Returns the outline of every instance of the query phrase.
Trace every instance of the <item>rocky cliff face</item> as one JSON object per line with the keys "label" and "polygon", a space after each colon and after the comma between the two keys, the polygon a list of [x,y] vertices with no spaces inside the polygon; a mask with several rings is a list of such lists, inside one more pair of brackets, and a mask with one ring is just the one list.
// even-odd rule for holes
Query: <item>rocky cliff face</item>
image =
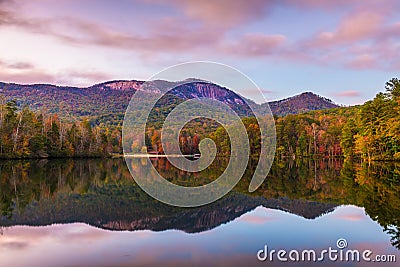
{"label": "rocky cliff face", "polygon": [[212,99],[221,102],[225,104],[231,108],[241,117],[254,116],[254,115],[248,103],[243,100],[243,98],[234,92],[226,88],[217,85],[204,82],[193,82],[178,86],[170,90],[170,94],[185,100],[190,99],[203,97]]}
{"label": "rocky cliff face", "polygon": [[171,93],[175,95],[184,99],[188,99],[201,97],[205,97],[213,99],[218,100],[231,104],[235,103],[243,105],[245,102],[235,93],[223,87],[213,84],[201,82],[197,82],[195,83],[191,83],[179,86],[171,90]]}
{"label": "rocky cliff face", "polygon": [[129,91],[133,91],[138,90],[143,83],[145,82],[141,81],[131,80],[133,81],[112,81],[99,84],[93,86],[89,88],[92,88],[102,90],[108,90],[106,89],[116,90]]}

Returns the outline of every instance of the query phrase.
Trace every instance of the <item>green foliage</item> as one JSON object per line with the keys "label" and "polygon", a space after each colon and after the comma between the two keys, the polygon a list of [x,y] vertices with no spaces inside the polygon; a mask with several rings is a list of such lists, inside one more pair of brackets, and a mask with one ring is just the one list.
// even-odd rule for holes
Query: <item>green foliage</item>
{"label": "green foliage", "polygon": [[378,93],[374,99],[365,103],[359,109],[354,119],[349,120],[345,126],[343,132],[342,146],[346,157],[352,158],[356,156],[368,161],[381,160],[400,160],[400,84],[398,79],[395,78],[386,83],[386,93]]}
{"label": "green foliage", "polygon": [[0,105],[1,116],[0,127],[0,158],[34,158],[59,157],[105,156],[112,152],[120,153],[120,131],[111,131],[106,127],[92,126],[89,121],[84,119],[73,124],[60,120],[57,115],[46,115],[33,112],[26,107],[18,110],[16,101],[10,101],[5,104]]}

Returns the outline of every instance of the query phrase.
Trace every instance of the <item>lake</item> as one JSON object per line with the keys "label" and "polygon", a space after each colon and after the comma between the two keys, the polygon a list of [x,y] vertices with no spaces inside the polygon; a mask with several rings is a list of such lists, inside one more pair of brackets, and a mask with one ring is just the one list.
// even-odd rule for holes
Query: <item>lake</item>
{"label": "lake", "polygon": [[[147,195],[135,184],[123,159],[56,159],[46,160],[0,161],[0,266],[8,267],[43,266],[267,266],[399,266],[392,262],[338,261],[330,260],[327,256],[320,262],[282,262],[276,255],[261,262],[256,255],[261,258],[273,250],[285,250],[287,259],[291,251],[315,250],[318,258],[321,251],[331,248],[340,251],[352,250],[371,251],[370,259],[395,257],[400,261],[400,164],[388,163],[364,164],[331,160],[276,161],[263,185],[254,194],[247,191],[256,163],[250,162],[244,177],[228,195],[211,204],[195,208],[179,208],[160,203]],[[171,166],[165,158],[152,159],[152,163],[162,175],[177,184],[189,186],[206,184],[215,179],[222,173],[227,163],[224,159],[217,159],[211,167],[199,173],[191,174],[180,171]],[[345,241],[346,247],[338,248],[337,240]],[[137,164],[145,164],[145,159],[135,159]]]}

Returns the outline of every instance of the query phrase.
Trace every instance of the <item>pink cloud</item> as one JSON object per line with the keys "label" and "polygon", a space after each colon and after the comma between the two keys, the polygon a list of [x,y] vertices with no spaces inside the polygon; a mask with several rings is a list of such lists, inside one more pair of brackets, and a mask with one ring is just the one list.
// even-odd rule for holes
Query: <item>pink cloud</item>
{"label": "pink cloud", "polygon": [[229,0],[207,1],[189,0],[174,0],[166,2],[172,2],[176,8],[181,9],[188,17],[199,20],[206,24],[210,24],[214,27],[230,27],[235,25],[239,25],[245,22],[252,21],[262,16],[275,5],[274,1],[256,0],[237,0],[233,1]]}
{"label": "pink cloud", "polygon": [[[228,56],[228,58],[253,59],[268,57],[287,62],[306,63],[312,65],[336,65],[358,70],[371,69],[394,69],[399,65],[398,61],[400,22],[393,22],[393,14],[399,5],[395,0],[372,1],[356,0],[321,1],[317,0],[285,0],[281,1],[247,0],[228,1],[162,0],[140,1],[148,8],[169,10],[163,14],[149,12],[141,15],[142,25],[146,28],[140,29],[133,26],[128,29],[110,24],[93,16],[78,17],[75,13],[68,17],[41,16],[33,12],[26,16],[17,9],[24,2],[20,0],[0,0],[0,27],[14,27],[27,32],[54,37],[64,44],[89,49],[95,46],[136,52],[142,61],[148,63],[169,64],[196,58]],[[298,9],[328,13],[327,16],[345,14],[333,29],[319,29],[317,24],[315,32],[309,36],[304,36],[299,40],[292,40],[289,35],[285,35],[280,32],[252,32],[252,22],[265,22],[270,12],[275,11],[276,7],[287,9]],[[24,80],[20,73],[1,71],[0,77],[9,77],[13,80]],[[88,75],[87,80],[98,80],[108,78],[105,74],[93,72],[84,72]],[[28,70],[29,65],[15,65],[14,68],[26,71],[28,77],[37,70]],[[38,75],[46,81],[54,79],[39,71]],[[76,79],[84,79],[83,75],[75,74]],[[36,2],[44,5],[42,0]],[[10,5],[13,1],[18,5]],[[236,39],[231,39],[233,35]]]}
{"label": "pink cloud", "polygon": [[372,10],[368,10],[349,14],[343,18],[338,27],[334,32],[327,32],[327,31],[319,33],[313,41],[312,44],[314,46],[329,46],[358,41],[364,40],[373,37],[379,30],[382,25],[384,15],[383,13],[373,12]]}
{"label": "pink cloud", "polygon": [[353,59],[349,59],[351,60],[344,65],[346,66],[353,69],[362,70],[369,69],[377,67],[379,68],[379,66],[378,62],[374,56],[370,54],[362,54],[357,56]]}
{"label": "pink cloud", "polygon": [[382,23],[383,19],[383,14],[376,13],[369,10],[370,11],[365,11],[347,16],[342,22],[337,30],[336,35],[339,39],[346,41],[354,41],[370,37],[373,34],[377,31]]}
{"label": "pink cloud", "polygon": [[327,10],[342,8],[343,6],[347,6],[347,7],[356,5],[361,3],[365,4],[366,0],[339,0],[331,1],[311,0],[282,0],[288,5],[292,5],[301,8],[321,8]]}
{"label": "pink cloud", "polygon": [[257,34],[247,34],[237,41],[238,42],[226,44],[223,50],[231,54],[237,55],[248,56],[263,56],[268,55],[276,51],[284,45],[287,39],[284,35],[268,35],[259,33]]}
{"label": "pink cloud", "polygon": [[63,42],[68,44],[89,46],[93,45],[128,50],[135,50],[144,54],[149,53],[181,52],[185,50],[195,51],[199,47],[209,46],[210,43],[218,43],[224,36],[224,32],[216,27],[210,27],[206,25],[200,25],[191,18],[165,16],[159,17],[155,20],[154,18],[144,18],[146,26],[145,33],[133,32],[127,32],[120,29],[111,27],[102,22],[97,22],[86,17],[82,18],[73,16],[63,17],[40,16],[36,17],[34,13],[28,17],[23,15],[18,8],[18,6],[11,5],[12,1],[0,2],[0,27],[15,27],[28,32],[45,35],[57,38]]}
{"label": "pink cloud", "polygon": [[37,83],[46,83],[64,85],[88,86],[100,82],[111,79],[112,77],[105,73],[94,70],[89,70],[79,71],[78,69],[70,70],[65,70],[61,72],[52,73],[38,68],[29,62],[7,62],[0,60],[0,81],[28,84]]}
{"label": "pink cloud", "polygon": [[311,9],[318,9],[322,10],[326,12],[335,12],[339,10],[345,10],[366,9],[374,11],[375,10],[381,10],[386,7],[393,8],[398,7],[399,2],[396,0],[338,0],[332,1],[310,0],[280,0],[287,6],[291,6],[296,7],[300,9],[310,10]]}
{"label": "pink cloud", "polygon": [[[398,63],[398,57],[400,29],[400,22],[393,23],[394,8],[400,4],[394,1],[388,0],[383,4],[373,1],[363,1],[363,5],[357,1],[352,1],[352,5],[349,12],[341,19],[334,30],[326,31],[328,30],[320,31],[310,37],[298,42],[296,46],[301,48],[297,50],[292,48],[294,55],[300,54],[298,50],[303,50],[303,58],[298,57],[300,61],[323,65],[337,65],[356,70],[393,70]],[[313,1],[303,0],[312,3]]]}
{"label": "pink cloud", "polygon": [[397,39],[400,34],[400,22],[397,22],[382,29],[381,29],[378,35],[379,38],[382,39],[386,40],[387,39]]}
{"label": "pink cloud", "polygon": [[357,91],[351,90],[347,90],[349,91],[342,91],[335,94],[336,96],[341,97],[357,97],[361,96],[361,93]]}
{"label": "pink cloud", "polygon": [[20,72],[13,72],[8,70],[0,69],[0,81],[19,83],[22,83],[27,84],[36,82],[39,83],[54,83],[58,80],[54,76],[45,72],[36,70]]}
{"label": "pink cloud", "polygon": [[89,86],[94,84],[95,83],[101,82],[112,79],[113,77],[103,72],[94,70],[87,70],[83,71],[75,70],[68,70],[61,73],[58,76],[58,83],[65,84],[71,83],[71,81],[84,81],[84,84],[81,82],[76,83],[76,85],[81,86]]}

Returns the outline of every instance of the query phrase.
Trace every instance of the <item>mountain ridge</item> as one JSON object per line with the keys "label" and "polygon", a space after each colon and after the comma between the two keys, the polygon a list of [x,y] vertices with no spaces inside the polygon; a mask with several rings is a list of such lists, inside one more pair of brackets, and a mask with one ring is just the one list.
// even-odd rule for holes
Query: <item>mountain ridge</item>
{"label": "mountain ridge", "polygon": [[0,94],[4,95],[6,100],[15,99],[19,106],[27,105],[36,110],[45,109],[51,113],[59,113],[63,116],[69,117],[94,116],[103,116],[107,114],[119,114],[124,113],[133,94],[138,90],[144,90],[148,93],[162,93],[163,88],[171,88],[171,85],[178,84],[179,90],[175,88],[170,91],[171,94],[184,100],[199,97],[207,97],[215,99],[243,111],[245,115],[248,115],[248,107],[246,101],[251,107],[256,109],[264,105],[268,104],[273,114],[277,116],[282,116],[306,112],[313,110],[326,109],[340,107],[331,100],[311,92],[306,92],[280,100],[264,103],[260,105],[224,87],[195,79],[183,85],[176,82],[166,81],[160,80],[151,82],[144,88],[141,86],[146,82],[139,80],[113,80],[100,83],[85,87],[62,86],[49,84],[21,84],[0,82]]}

